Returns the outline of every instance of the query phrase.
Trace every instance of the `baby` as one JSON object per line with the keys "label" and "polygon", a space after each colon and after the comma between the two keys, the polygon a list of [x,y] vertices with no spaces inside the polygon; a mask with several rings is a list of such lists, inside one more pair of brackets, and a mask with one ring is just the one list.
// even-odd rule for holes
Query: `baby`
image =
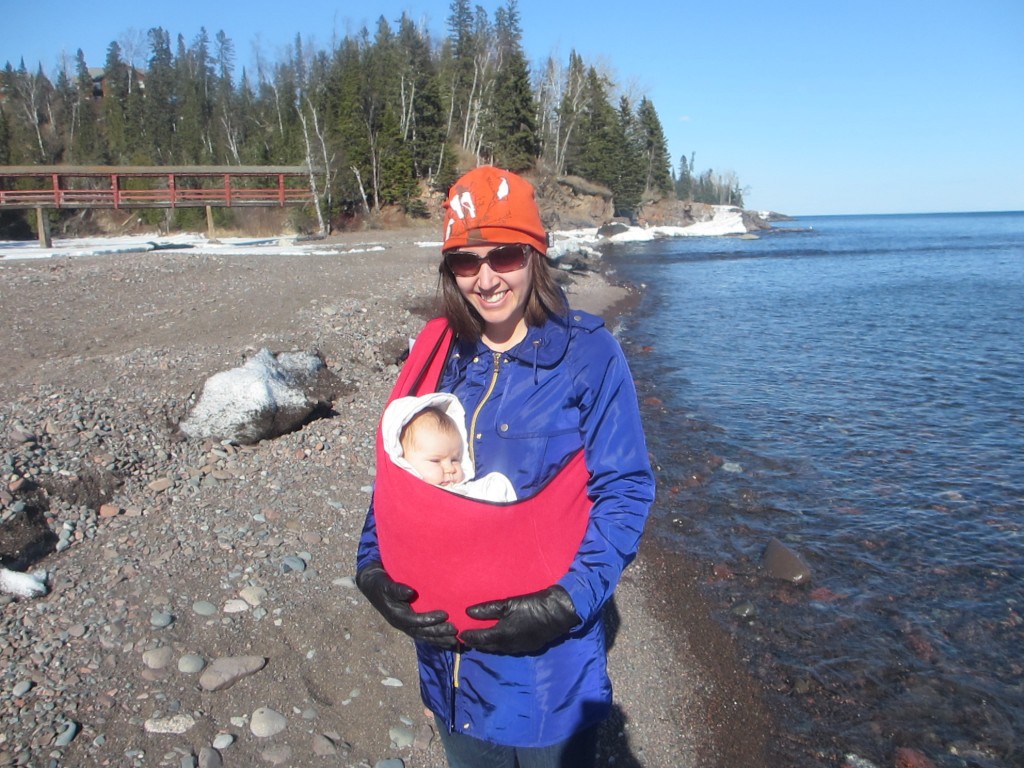
{"label": "baby", "polygon": [[516,494],[508,478],[496,471],[475,480],[475,469],[464,449],[466,438],[464,409],[456,397],[449,393],[431,393],[423,396],[397,398],[388,405],[382,419],[384,447],[395,464],[411,472],[427,482],[459,494],[486,501],[507,502],[516,501]]}

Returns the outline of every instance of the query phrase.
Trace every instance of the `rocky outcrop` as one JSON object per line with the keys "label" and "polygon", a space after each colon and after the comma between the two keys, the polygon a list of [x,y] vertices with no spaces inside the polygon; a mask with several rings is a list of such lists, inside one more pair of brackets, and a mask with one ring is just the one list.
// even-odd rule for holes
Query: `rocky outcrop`
{"label": "rocky outcrop", "polygon": [[537,196],[542,218],[546,226],[552,230],[560,230],[595,227],[612,219],[614,212],[612,193],[607,188],[587,181],[579,177],[569,176],[555,177],[551,176],[534,180]]}
{"label": "rocky outcrop", "polygon": [[706,204],[672,199],[662,199],[655,201],[648,201],[643,204],[637,216],[637,223],[641,226],[649,227],[654,226],[686,226],[703,221],[709,221],[714,217],[715,207]]}
{"label": "rocky outcrop", "polygon": [[[665,198],[644,201],[637,213],[634,221],[614,217],[614,197],[609,189],[575,176],[546,176],[533,179],[543,220],[550,230],[563,230],[606,226],[618,222],[626,226],[631,224],[643,227],[682,227],[713,220],[722,207],[702,203]],[[738,209],[748,232],[770,229],[770,222],[789,218],[778,214]]]}

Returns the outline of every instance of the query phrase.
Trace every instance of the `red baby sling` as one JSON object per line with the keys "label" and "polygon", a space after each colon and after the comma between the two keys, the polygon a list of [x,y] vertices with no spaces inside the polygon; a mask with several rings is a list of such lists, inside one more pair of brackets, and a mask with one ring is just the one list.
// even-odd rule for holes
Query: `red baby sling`
{"label": "red baby sling", "polygon": [[[412,605],[419,612],[442,609],[459,631],[494,625],[493,621],[472,619],[464,608],[481,602],[529,593],[551,586],[566,574],[578,550],[588,523],[591,504],[586,492],[589,477],[582,449],[535,495],[508,504],[470,499],[429,484],[393,463],[384,448],[380,425],[377,430],[374,508],[380,553],[385,570],[395,580],[413,587],[419,595]],[[444,318],[436,318],[428,322],[418,336],[387,402],[404,395],[422,395],[436,390],[453,336]]]}

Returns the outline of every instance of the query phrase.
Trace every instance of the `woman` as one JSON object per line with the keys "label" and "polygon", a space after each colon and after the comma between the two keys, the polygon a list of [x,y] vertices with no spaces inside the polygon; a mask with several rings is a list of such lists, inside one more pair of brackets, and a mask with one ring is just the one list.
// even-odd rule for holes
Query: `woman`
{"label": "woman", "polygon": [[595,762],[597,727],[612,707],[602,609],[612,595],[624,567],[634,558],[655,490],[631,375],[620,347],[598,317],[570,309],[546,261],[547,239],[531,185],[517,175],[488,166],[468,172],[452,187],[446,205],[441,285],[445,315],[455,337],[438,388],[456,394],[466,408],[470,452],[478,475],[498,471],[509,477],[520,500],[535,495],[583,450],[588,515],[582,537],[566,573],[545,588],[512,597],[485,601],[467,608],[468,616],[494,625],[458,631],[445,611],[416,612],[410,605],[417,597],[416,585],[395,582],[382,565],[374,507],[371,503],[357,557],[357,584],[387,621],[416,639],[423,703],[434,713],[451,768],[589,766]]}

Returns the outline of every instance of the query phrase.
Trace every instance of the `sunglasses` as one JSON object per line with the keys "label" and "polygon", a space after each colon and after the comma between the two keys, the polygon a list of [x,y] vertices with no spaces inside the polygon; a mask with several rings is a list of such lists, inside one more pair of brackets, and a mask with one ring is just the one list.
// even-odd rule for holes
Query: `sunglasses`
{"label": "sunglasses", "polygon": [[497,246],[482,256],[471,252],[455,250],[444,252],[444,261],[453,274],[459,277],[470,277],[476,275],[483,264],[487,263],[494,272],[499,273],[513,272],[526,266],[530,252],[530,246],[522,244],[509,244]]}

